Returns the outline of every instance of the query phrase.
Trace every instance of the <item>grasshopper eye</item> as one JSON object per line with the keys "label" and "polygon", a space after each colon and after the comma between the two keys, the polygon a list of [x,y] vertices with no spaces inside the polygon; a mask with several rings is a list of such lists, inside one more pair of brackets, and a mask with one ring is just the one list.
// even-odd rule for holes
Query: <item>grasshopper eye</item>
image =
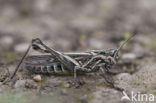
{"label": "grasshopper eye", "polygon": [[32,44],[32,48],[35,50],[38,50],[42,48],[38,47],[40,46],[36,44]]}
{"label": "grasshopper eye", "polygon": [[34,43],[33,45],[32,43],[32,48],[37,51],[42,52],[49,52],[43,48],[40,44]]}
{"label": "grasshopper eye", "polygon": [[112,50],[109,51],[109,54],[111,57],[115,57],[114,56],[116,52],[113,48]]}
{"label": "grasshopper eye", "polygon": [[119,58],[119,55],[117,50],[115,50],[113,56],[115,59],[116,60],[120,59]]}

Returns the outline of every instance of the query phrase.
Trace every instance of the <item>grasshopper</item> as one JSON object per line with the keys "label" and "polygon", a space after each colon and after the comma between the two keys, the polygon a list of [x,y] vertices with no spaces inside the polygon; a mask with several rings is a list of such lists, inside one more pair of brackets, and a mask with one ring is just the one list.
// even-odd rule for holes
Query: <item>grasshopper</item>
{"label": "grasshopper", "polygon": [[[47,45],[43,43],[43,41],[38,38],[34,39],[32,39],[32,41],[23,57],[17,66],[15,70],[15,71],[11,77],[11,79],[13,78],[17,71],[19,67],[23,61],[25,59],[24,64],[24,67],[29,71],[40,74],[52,74],[50,75],[59,74],[64,74],[69,73],[73,74],[75,79],[77,79],[77,74],[82,73],[90,73],[100,71],[103,73],[108,73],[112,66],[118,62],[119,56],[118,54],[121,49],[134,35],[133,35],[130,37],[121,44],[117,49],[103,50],[94,50],[83,52],[68,52],[66,53],[57,51],[53,49],[48,47]],[[36,51],[38,51],[42,53],[51,54],[49,55],[45,55],[29,56],[26,58],[25,58],[26,56],[28,53],[31,47]],[[112,83],[105,78],[108,83],[113,85]]]}

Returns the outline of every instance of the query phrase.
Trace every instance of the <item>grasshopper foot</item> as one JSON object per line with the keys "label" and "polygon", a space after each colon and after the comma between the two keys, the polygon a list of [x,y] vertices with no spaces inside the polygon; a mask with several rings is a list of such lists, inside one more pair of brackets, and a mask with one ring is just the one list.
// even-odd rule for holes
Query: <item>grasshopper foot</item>
{"label": "grasshopper foot", "polygon": [[69,81],[69,83],[71,86],[69,87],[79,88],[86,83],[82,80],[80,80],[76,78],[77,79],[75,79],[71,81]]}

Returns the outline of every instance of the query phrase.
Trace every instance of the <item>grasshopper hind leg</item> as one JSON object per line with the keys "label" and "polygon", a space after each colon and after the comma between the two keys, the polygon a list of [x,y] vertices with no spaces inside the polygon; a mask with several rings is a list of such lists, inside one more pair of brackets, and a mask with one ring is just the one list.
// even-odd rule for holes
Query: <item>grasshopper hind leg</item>
{"label": "grasshopper hind leg", "polygon": [[76,60],[60,52],[56,51],[55,50],[50,48],[43,43],[38,37],[36,40],[35,38],[32,42],[33,49],[38,51],[41,52],[45,53],[49,53],[55,57],[55,59],[56,59],[67,68],[69,72],[73,72],[74,74],[74,80],[72,84],[75,86],[73,87],[77,87],[76,88],[83,84],[77,77],[77,70],[80,69],[81,66],[80,65]]}

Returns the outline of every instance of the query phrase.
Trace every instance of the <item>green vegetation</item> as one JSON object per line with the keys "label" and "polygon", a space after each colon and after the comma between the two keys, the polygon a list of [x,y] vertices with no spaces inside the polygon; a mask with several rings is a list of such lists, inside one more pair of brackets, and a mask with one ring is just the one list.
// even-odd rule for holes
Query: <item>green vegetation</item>
{"label": "green vegetation", "polygon": [[58,85],[59,87],[63,87],[64,86],[64,82],[60,82]]}
{"label": "green vegetation", "polygon": [[135,72],[136,69],[133,67],[131,67],[130,70],[131,73]]}
{"label": "green vegetation", "polygon": [[155,95],[156,95],[156,91],[153,91],[152,94]]}
{"label": "green vegetation", "polygon": [[153,39],[149,45],[149,47],[152,51],[156,52],[156,39]]}
{"label": "green vegetation", "polygon": [[5,55],[5,56],[7,60],[11,60],[15,57],[14,56],[12,52],[7,52]]}
{"label": "green vegetation", "polygon": [[84,41],[84,39],[85,41],[87,37],[85,36],[87,35],[82,34],[80,36],[80,40]]}
{"label": "green vegetation", "polygon": [[52,92],[49,93],[50,96],[54,96],[54,93]]}
{"label": "green vegetation", "polygon": [[90,100],[94,99],[94,95],[92,94],[88,94],[87,99]]}
{"label": "green vegetation", "polygon": [[75,103],[82,103],[81,100],[79,100]]}
{"label": "green vegetation", "polygon": [[7,51],[5,53],[4,51],[4,56],[2,58],[6,60],[8,63],[9,64],[13,64],[15,62],[16,58],[14,57],[16,57],[13,52]]}
{"label": "green vegetation", "polygon": [[[130,37],[130,33],[128,32],[126,33],[125,33],[123,38],[125,39],[121,41],[120,40],[120,45],[122,45],[124,41],[128,39]],[[127,43],[128,44],[130,41]]]}

